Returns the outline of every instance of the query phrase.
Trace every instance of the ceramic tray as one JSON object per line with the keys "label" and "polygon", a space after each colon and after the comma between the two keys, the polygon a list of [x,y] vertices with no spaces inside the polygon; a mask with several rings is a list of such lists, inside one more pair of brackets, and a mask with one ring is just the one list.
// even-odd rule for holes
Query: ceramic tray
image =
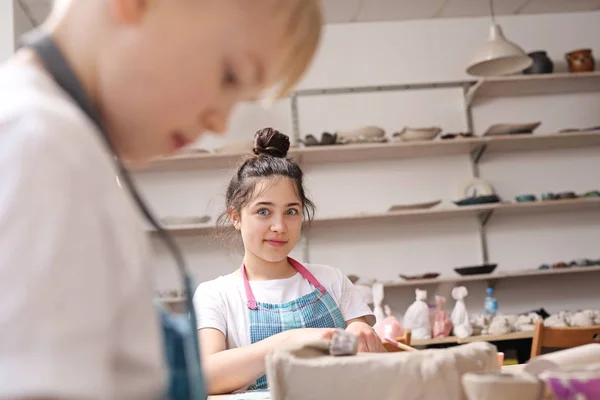
{"label": "ceramic tray", "polygon": [[498,264],[482,264],[480,265],[456,268],[454,270],[460,275],[470,275],[489,274],[493,272],[496,268]]}
{"label": "ceramic tray", "polygon": [[500,198],[497,195],[493,194],[494,195],[479,196],[466,198],[459,201],[455,201],[454,203],[459,206],[465,206],[481,204],[485,204],[496,203],[500,202]]}
{"label": "ceramic tray", "polygon": [[395,205],[391,206],[389,210],[390,212],[401,211],[421,209],[427,209],[432,208],[440,204],[442,200],[437,200],[433,201],[417,203],[401,205]]}
{"label": "ceramic tray", "polygon": [[484,136],[503,135],[532,133],[536,128],[540,126],[541,122],[535,122],[531,123],[504,123],[491,125],[484,134]]}
{"label": "ceramic tray", "polygon": [[418,275],[413,275],[411,276],[400,274],[399,275],[401,278],[408,281],[415,280],[434,279],[440,276],[440,274],[438,273],[424,273],[426,274]]}

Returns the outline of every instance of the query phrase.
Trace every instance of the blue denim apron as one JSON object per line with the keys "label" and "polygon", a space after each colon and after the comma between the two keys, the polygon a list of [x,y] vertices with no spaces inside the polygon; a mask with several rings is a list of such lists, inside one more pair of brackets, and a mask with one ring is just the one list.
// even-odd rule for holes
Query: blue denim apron
{"label": "blue denim apron", "polygon": [[101,133],[108,150],[111,154],[121,178],[125,183],[138,206],[147,219],[157,230],[168,249],[169,248],[177,263],[183,288],[187,297],[187,313],[179,315],[168,312],[161,304],[157,304],[157,310],[162,328],[165,354],[169,371],[169,379],[167,391],[160,399],[177,400],[205,400],[206,396],[204,382],[201,369],[199,346],[197,335],[196,317],[192,300],[193,295],[191,278],[186,268],[184,260],[177,246],[171,237],[156,221],[139,195],[128,173],[121,162],[115,154],[114,149],[106,132],[99,112],[95,106],[89,99],[78,78],[59,48],[51,37],[47,35],[40,35],[36,32],[33,36],[25,39],[25,44],[36,52],[46,69],[57,83],[96,125]]}
{"label": "blue denim apron", "polygon": [[[248,280],[245,266],[242,265],[241,270],[248,305],[250,338],[252,344],[287,330],[302,328],[346,328],[346,323],[340,310],[331,296],[315,277],[300,263],[288,257],[290,263],[302,277],[308,281],[315,288],[313,292],[291,301],[280,304],[261,303],[256,301]],[[248,390],[258,390],[267,388],[267,380],[265,374]]]}

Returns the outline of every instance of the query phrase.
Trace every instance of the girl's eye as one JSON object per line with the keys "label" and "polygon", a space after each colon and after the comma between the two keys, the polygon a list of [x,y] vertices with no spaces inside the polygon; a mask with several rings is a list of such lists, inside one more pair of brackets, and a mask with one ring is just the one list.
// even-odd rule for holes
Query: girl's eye
{"label": "girl's eye", "polygon": [[285,213],[288,215],[296,215],[298,214],[298,210],[296,209],[290,209]]}
{"label": "girl's eye", "polygon": [[265,216],[269,214],[269,211],[266,209],[262,209],[258,210],[257,214],[263,216]]}
{"label": "girl's eye", "polygon": [[223,76],[223,84],[226,86],[235,86],[238,82],[238,81],[237,77],[233,71],[230,67],[225,67],[224,73]]}

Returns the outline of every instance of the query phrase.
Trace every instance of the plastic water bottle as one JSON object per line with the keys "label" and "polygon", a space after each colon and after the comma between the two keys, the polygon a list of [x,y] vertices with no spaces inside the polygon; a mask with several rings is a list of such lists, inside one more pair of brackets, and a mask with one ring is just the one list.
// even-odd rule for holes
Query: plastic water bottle
{"label": "plastic water bottle", "polygon": [[486,290],[487,295],[484,301],[484,314],[489,317],[492,318],[497,314],[498,310],[498,305],[497,300],[493,295],[493,288],[488,287]]}

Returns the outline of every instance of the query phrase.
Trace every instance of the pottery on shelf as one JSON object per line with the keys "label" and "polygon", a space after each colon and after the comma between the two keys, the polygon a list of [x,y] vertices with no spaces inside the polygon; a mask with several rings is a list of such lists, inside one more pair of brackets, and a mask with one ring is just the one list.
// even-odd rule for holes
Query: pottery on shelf
{"label": "pottery on shelf", "polygon": [[525,194],[521,195],[517,195],[515,198],[516,202],[533,202],[537,200],[536,196],[532,194]]}
{"label": "pottery on shelf", "polygon": [[524,74],[547,74],[552,73],[554,69],[554,65],[551,59],[550,59],[545,51],[538,50],[527,54],[533,60],[533,64],[528,68],[523,71]]}
{"label": "pottery on shelf", "polygon": [[564,56],[568,64],[569,72],[573,73],[582,72],[591,72],[595,70],[595,60],[592,53],[592,49],[580,49],[568,53]]}
{"label": "pottery on shelf", "polygon": [[541,125],[541,121],[526,123],[503,123],[491,125],[484,133],[484,136],[506,135],[521,134],[530,134]]}
{"label": "pottery on shelf", "polygon": [[564,192],[563,192],[556,194],[556,198],[559,199],[575,199],[578,197],[575,192],[571,191],[566,191]]}
{"label": "pottery on shelf", "polygon": [[359,137],[361,136],[365,138],[372,137],[381,137],[385,136],[385,130],[379,127],[375,126],[365,126],[359,128],[343,131],[338,131],[337,133],[339,137],[346,138]]}
{"label": "pottery on shelf", "polygon": [[542,200],[554,200],[556,199],[556,195],[554,193],[550,192],[545,192],[547,193],[543,193],[541,197],[542,197]]}
{"label": "pottery on shelf", "polygon": [[393,136],[394,140],[401,141],[425,141],[434,139],[442,130],[438,127],[426,127],[416,128],[404,127],[401,131],[394,133]]}
{"label": "pottery on shelf", "polygon": [[388,139],[385,135],[385,130],[376,126],[364,126],[362,127],[345,131],[337,131],[338,136],[337,141],[338,144],[355,144],[378,143],[384,143],[388,141]]}
{"label": "pottery on shelf", "polygon": [[475,135],[471,132],[449,132],[451,133],[446,133],[440,136],[440,140],[441,139],[445,140],[459,138],[457,139],[464,138],[471,138]]}
{"label": "pottery on shelf", "polygon": [[436,200],[434,201],[424,202],[411,204],[399,205],[395,205],[391,206],[389,210],[390,212],[401,211],[413,210],[420,209],[429,209],[434,207],[440,204],[442,200]]}
{"label": "pottery on shelf", "polygon": [[472,275],[487,274],[491,274],[496,268],[498,264],[482,264],[480,265],[456,268],[454,270],[460,275]]}
{"label": "pottery on shelf", "polygon": [[338,138],[338,134],[332,134],[328,132],[323,132],[321,136],[321,141],[317,140],[317,138],[311,134],[306,135],[304,140],[299,141],[308,147],[312,146],[323,145],[321,146],[329,145],[333,145],[337,144]]}
{"label": "pottery on shelf", "polygon": [[440,276],[440,274],[438,273],[423,273],[425,274],[417,275],[409,275],[399,274],[400,277],[405,280],[410,281],[415,280],[419,280],[434,279]]}

